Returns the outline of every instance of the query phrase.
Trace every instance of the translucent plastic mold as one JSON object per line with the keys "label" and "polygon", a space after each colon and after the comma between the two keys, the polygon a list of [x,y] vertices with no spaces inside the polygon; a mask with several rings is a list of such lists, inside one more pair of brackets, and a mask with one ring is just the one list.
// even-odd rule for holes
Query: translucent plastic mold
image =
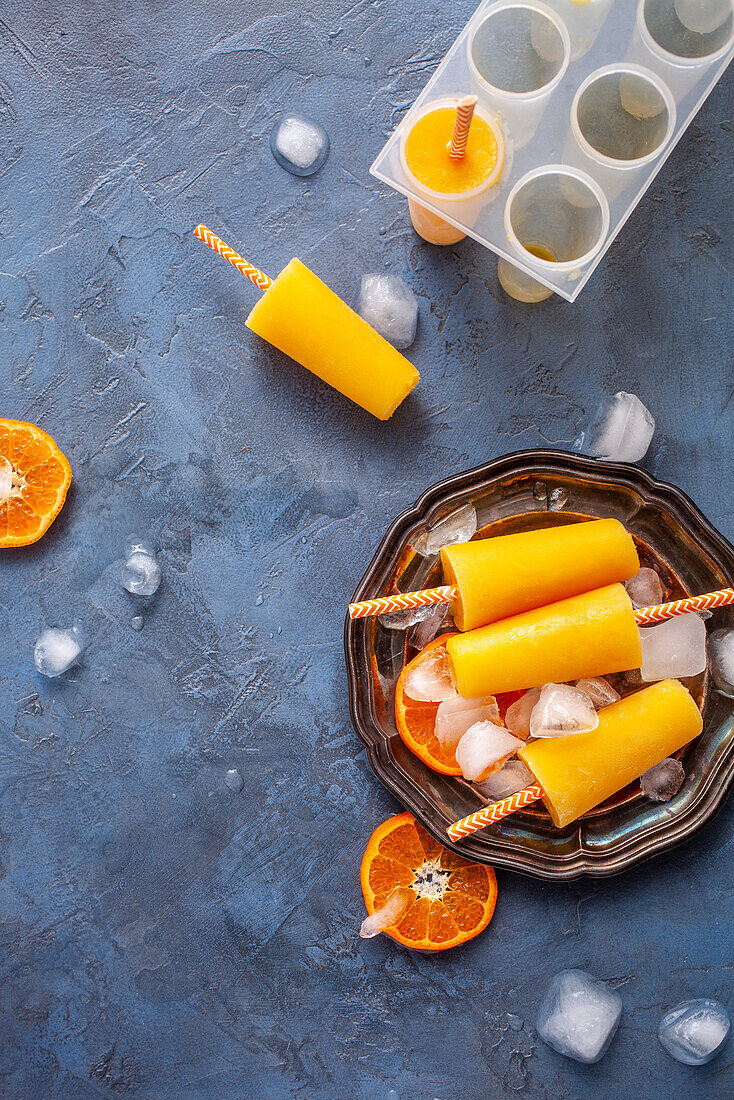
{"label": "translucent plastic mold", "polygon": [[[521,301],[540,301],[552,292],[574,301],[734,55],[734,0],[487,0],[478,8],[427,85],[371,166],[373,174],[410,198],[412,222],[424,238],[436,244],[454,244],[467,234],[500,256],[499,277],[507,293]],[[448,195],[426,189],[414,178],[403,154],[406,139],[418,119],[435,107],[472,93],[478,96],[477,110],[499,130],[502,161],[490,180],[467,195]],[[546,210],[542,235],[536,227],[544,212],[528,210],[528,197],[544,202],[552,190],[559,224],[552,227]],[[577,232],[589,247],[571,247],[568,232]],[[593,224],[597,237],[586,241]],[[525,199],[520,219],[518,200]]]}

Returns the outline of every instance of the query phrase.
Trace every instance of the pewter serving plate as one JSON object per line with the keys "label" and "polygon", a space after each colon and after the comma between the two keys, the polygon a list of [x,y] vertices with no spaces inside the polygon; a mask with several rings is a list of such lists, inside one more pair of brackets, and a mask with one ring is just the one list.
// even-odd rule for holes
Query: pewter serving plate
{"label": "pewter serving plate", "polygon": [[[531,807],[456,844],[448,840],[447,825],[483,806],[484,800],[470,783],[432,771],[406,747],[397,732],[394,717],[394,685],[401,668],[414,654],[407,632],[387,629],[376,619],[346,620],[345,645],[352,721],[366,748],[369,763],[382,783],[442,844],[474,860],[542,878],[568,880],[584,875],[613,875],[689,837],[721,808],[734,772],[734,701],[720,694],[705,675],[685,681],[704,712],[704,733],[680,754],[687,774],[683,787],[669,803],[655,803],[644,798],[637,782],[563,831],[554,827],[543,807]],[[435,484],[390,526],[352,599],[358,600],[442,583],[438,556],[424,557],[413,550],[410,542],[423,531],[463,504],[473,503],[480,521],[477,537],[599,517],[617,517],[635,537],[644,564],[656,566],[670,598],[734,585],[734,550],[684,493],[633,466],[604,462],[556,450],[520,451]],[[715,610],[708,630],[734,626],[734,608]],[[617,686],[624,692],[641,685],[625,673]]]}

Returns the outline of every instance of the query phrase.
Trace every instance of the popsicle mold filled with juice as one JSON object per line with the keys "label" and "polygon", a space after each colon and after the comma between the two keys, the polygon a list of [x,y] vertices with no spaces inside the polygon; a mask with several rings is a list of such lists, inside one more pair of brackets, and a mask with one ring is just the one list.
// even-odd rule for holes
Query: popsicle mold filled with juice
{"label": "popsicle mold filled with juice", "polygon": [[444,582],[456,586],[458,597],[451,603],[454,620],[459,630],[466,631],[547,604],[619,581],[623,581],[635,576],[641,566],[633,538],[617,519],[599,519],[455,544],[441,548]]}
{"label": "popsicle mold filled with juice", "polygon": [[381,420],[387,420],[419,381],[419,373],[413,365],[346,304],[298,259],[294,258],[264,292],[246,319],[247,327],[357,404]]}
{"label": "popsicle mold filled with juice", "polygon": [[[445,99],[429,104],[417,118],[401,145],[401,160],[404,169],[418,191],[429,201],[444,205],[464,221],[472,219],[486,191],[497,182],[501,174],[505,156],[504,139],[496,121],[479,107],[475,108],[468,134],[465,154],[459,159],[452,159],[448,152],[455,124],[457,100]],[[413,198],[409,198],[411,219],[416,232],[431,244],[452,244],[464,238],[465,233]]]}
{"label": "popsicle mold filled with juice", "polygon": [[700,734],[703,724],[701,715],[692,696],[679,681],[667,679],[626,697],[600,711],[598,728],[571,736],[535,741],[520,749],[517,756],[531,772],[543,790],[542,799],[555,825],[563,828],[622,789],[660,761],[671,756]]}
{"label": "popsicle mold filled with juice", "polygon": [[641,642],[631,600],[622,584],[613,584],[546,605],[452,637],[446,644],[455,685],[460,695],[471,697],[500,693],[639,668],[641,661]]}

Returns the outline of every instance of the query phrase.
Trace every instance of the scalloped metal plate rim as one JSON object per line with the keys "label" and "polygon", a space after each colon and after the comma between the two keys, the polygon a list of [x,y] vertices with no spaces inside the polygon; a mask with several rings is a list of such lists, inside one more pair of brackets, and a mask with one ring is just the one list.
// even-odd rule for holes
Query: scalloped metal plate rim
{"label": "scalloped metal plate rim", "polygon": [[[357,667],[360,648],[355,639],[355,622],[346,616],[344,635],[351,720],[365,747],[369,766],[388,791],[444,846],[469,858],[536,878],[567,881],[584,876],[601,877],[613,876],[690,838],[715,816],[724,803],[734,775],[734,742],[728,746],[702,781],[692,800],[679,813],[647,830],[643,838],[625,839],[599,856],[580,846],[562,855],[546,852],[540,858],[537,852],[512,843],[500,833],[493,833],[490,853],[486,842],[479,846],[473,837],[458,844],[451,841],[444,830],[451,822],[420,785],[381,756],[387,744],[384,731],[374,729],[357,690]],[[432,509],[450,496],[476,493],[484,484],[528,465],[538,467],[538,475],[555,472],[566,478],[576,475],[611,475],[615,483],[638,493],[644,487],[647,499],[669,505],[673,500],[697,523],[700,543],[707,544],[734,564],[734,547],[717,531],[687,494],[678,487],[658,479],[633,464],[608,462],[557,449],[533,449],[508,453],[479,466],[452,475],[425,488],[413,505],[403,511],[387,528],[351,600],[365,599],[380,589],[380,576],[389,569],[400,534],[417,521],[430,519]]]}

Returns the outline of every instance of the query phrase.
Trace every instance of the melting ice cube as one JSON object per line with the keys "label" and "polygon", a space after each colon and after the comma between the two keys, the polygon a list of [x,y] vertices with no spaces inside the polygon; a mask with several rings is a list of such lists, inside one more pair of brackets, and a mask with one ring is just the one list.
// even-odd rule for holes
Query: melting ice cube
{"label": "melting ice cube", "polygon": [[715,684],[722,693],[730,697],[734,697],[734,630],[723,629],[713,632],[710,636],[708,642],[708,650],[712,674]]}
{"label": "melting ice cube", "polygon": [[372,938],[396,924],[401,918],[409,904],[415,897],[414,892],[407,887],[402,886],[394,888],[383,906],[364,919],[360,929],[360,938]]}
{"label": "melting ice cube", "polygon": [[662,802],[669,801],[679,790],[685,780],[685,771],[680,761],[674,758],[666,758],[644,773],[640,778],[641,789],[646,796],[652,800]]}
{"label": "melting ice cube", "polygon": [[411,645],[419,651],[442,632],[449,629],[448,622],[450,618],[448,604],[439,604],[423,610],[429,612],[416,624],[412,627],[408,639]]}
{"label": "melting ice cube", "polygon": [[418,553],[427,556],[438,554],[443,546],[469,541],[477,531],[477,517],[475,509],[471,503],[463,506],[412,540],[413,549]]}
{"label": "melting ice cube", "polygon": [[618,993],[609,990],[584,971],[573,969],[560,972],[553,978],[538,1011],[536,1026],[540,1038],[559,1053],[584,1063],[598,1062],[606,1052],[616,1032],[622,1013],[622,1000]]}
{"label": "melting ice cube", "polygon": [[53,678],[58,676],[69,670],[78,660],[83,650],[83,636],[79,627],[75,626],[70,629],[47,628],[42,631],[35,644],[34,651],[34,660],[37,670],[45,676]]}
{"label": "melting ice cube", "polygon": [[589,440],[589,453],[598,457],[615,461],[636,462],[642,459],[647,452],[655,430],[655,422],[650,412],[636,395],[620,391],[607,401],[598,414],[598,423]]}
{"label": "melting ice cube", "polygon": [[493,773],[484,781],[476,784],[477,788],[483,796],[492,801],[497,801],[510,796],[535,782],[533,775],[522,762],[516,759],[509,759],[500,769]]}
{"label": "melting ice cube", "polygon": [[157,591],[161,580],[161,569],[151,548],[143,543],[132,539],[128,545],[127,554],[122,571],[122,585],[129,593],[140,596],[151,596]]}
{"label": "melting ice cube", "polygon": [[664,1015],[658,1028],[658,1036],[662,1045],[678,1061],[691,1066],[702,1065],[712,1060],[720,1052],[727,1040],[731,1025],[727,1010],[720,1002],[706,997],[682,1002]]}
{"label": "melting ice cube", "polygon": [[[405,609],[383,613],[378,616],[381,625],[387,629],[398,630],[405,630],[416,624],[429,619],[435,614],[436,607],[430,606]],[[446,611],[447,605],[440,605],[444,616]]]}
{"label": "melting ice cube", "polygon": [[301,116],[293,114],[284,116],[276,123],[271,132],[270,143],[272,153],[277,163],[291,174],[303,177],[313,175],[325,162],[329,153],[330,144],[328,135],[321,125]]}
{"label": "melting ice cube", "polygon": [[0,455],[0,503],[3,503],[9,499],[11,493],[13,481],[13,470],[9,461]]}
{"label": "melting ice cube", "polygon": [[561,511],[568,501],[569,497],[569,491],[561,487],[556,487],[551,490],[548,496],[548,509],[552,511]]}
{"label": "melting ice cube", "polygon": [[435,732],[437,738],[444,747],[455,747],[466,731],[476,723],[486,721],[495,723],[499,722],[500,714],[496,699],[492,696],[472,699],[455,695],[441,702],[436,715]]}
{"label": "melting ice cube", "polygon": [[704,671],[706,667],[706,625],[699,615],[694,613],[676,617],[660,624],[640,630],[642,649],[641,676],[644,681],[655,681],[667,678],[678,678],[694,676]]}
{"label": "melting ice cube", "polygon": [[447,651],[439,645],[408,671],[404,685],[406,694],[415,701],[434,702],[439,703],[457,694],[453,685],[450,662]]}
{"label": "melting ice cube", "polygon": [[625,587],[635,608],[650,607],[664,602],[664,590],[660,576],[654,569],[643,567],[635,576],[625,582]]}
{"label": "melting ice cube", "polygon": [[473,781],[486,779],[490,773],[523,746],[523,742],[509,733],[504,727],[496,725],[489,721],[482,721],[471,726],[462,737],[456,748],[456,758],[464,778]]}
{"label": "melting ice cube", "polygon": [[401,349],[407,348],[415,340],[418,316],[418,302],[416,296],[407,284],[396,274],[375,272],[362,275],[358,312],[370,325],[396,348]]}
{"label": "melting ice cube", "polygon": [[509,730],[517,736],[526,740],[530,733],[530,720],[533,709],[540,697],[540,688],[535,686],[508,707],[505,717],[505,722]]}
{"label": "melting ice cube", "polygon": [[583,691],[569,685],[549,683],[542,687],[538,701],[532,711],[530,722],[530,734],[534,737],[554,737],[590,731],[598,726],[599,720],[591,698]]}
{"label": "melting ice cube", "polygon": [[607,680],[600,676],[578,680],[575,686],[588,695],[596,709],[601,709],[618,701],[621,697],[619,692],[609,684]]}

